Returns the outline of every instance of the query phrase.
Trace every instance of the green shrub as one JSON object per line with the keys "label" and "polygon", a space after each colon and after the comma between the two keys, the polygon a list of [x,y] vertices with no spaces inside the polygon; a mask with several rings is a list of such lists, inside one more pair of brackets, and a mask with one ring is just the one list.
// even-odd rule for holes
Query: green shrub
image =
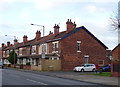
{"label": "green shrub", "polygon": [[27,62],[26,65],[31,65],[30,62]]}
{"label": "green shrub", "polygon": [[9,53],[8,61],[12,64],[16,64],[17,62],[17,55],[14,50]]}

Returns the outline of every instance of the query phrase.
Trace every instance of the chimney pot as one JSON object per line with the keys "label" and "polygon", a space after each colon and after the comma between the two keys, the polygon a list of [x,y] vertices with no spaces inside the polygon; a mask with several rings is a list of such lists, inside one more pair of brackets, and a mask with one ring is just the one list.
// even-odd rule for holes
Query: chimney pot
{"label": "chimney pot", "polygon": [[73,29],[77,28],[76,27],[75,21],[74,20]]}
{"label": "chimney pot", "polygon": [[4,42],[3,44],[2,42],[2,48],[6,47],[5,46]]}
{"label": "chimney pot", "polygon": [[12,46],[13,46],[13,44],[9,45]]}
{"label": "chimney pot", "polygon": [[37,30],[36,35],[36,39],[38,40],[41,36],[41,32]]}
{"label": "chimney pot", "polygon": [[69,32],[74,29],[75,26],[74,25],[71,20],[72,19],[68,19],[68,21],[66,23],[67,32]]}
{"label": "chimney pot", "polygon": [[7,44],[8,48],[10,45],[10,41],[8,41]]}
{"label": "chimney pot", "polygon": [[59,25],[54,24],[56,25],[52,28],[54,28],[54,33],[55,35],[59,34],[59,27],[60,29]]}
{"label": "chimney pot", "polygon": [[24,43],[27,42],[27,37],[28,39],[27,35],[24,35],[23,37],[23,41]]}
{"label": "chimney pot", "polygon": [[14,39],[14,44],[17,44],[18,42],[18,40],[16,39]]}
{"label": "chimney pot", "polygon": [[54,33],[50,31],[49,30],[49,35]]}

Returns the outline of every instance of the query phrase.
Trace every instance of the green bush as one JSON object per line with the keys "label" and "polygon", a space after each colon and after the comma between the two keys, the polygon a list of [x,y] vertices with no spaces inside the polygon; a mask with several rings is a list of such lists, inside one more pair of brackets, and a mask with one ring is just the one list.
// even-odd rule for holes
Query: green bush
{"label": "green bush", "polygon": [[16,64],[17,62],[17,55],[14,50],[9,53],[8,61],[12,64]]}
{"label": "green bush", "polygon": [[30,62],[27,62],[26,65],[31,65]]}

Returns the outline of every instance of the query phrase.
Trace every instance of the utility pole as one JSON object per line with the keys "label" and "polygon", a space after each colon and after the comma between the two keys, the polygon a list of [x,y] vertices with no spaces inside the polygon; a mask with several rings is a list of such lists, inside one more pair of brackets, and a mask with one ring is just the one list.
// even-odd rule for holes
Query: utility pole
{"label": "utility pole", "polygon": [[[42,65],[42,70],[44,69],[44,64],[43,64],[43,61],[45,59],[45,47],[44,44],[45,43],[43,39],[43,43],[42,43],[42,64],[41,64]],[[45,26],[44,25],[38,25],[38,24],[30,24],[35,26],[40,26],[43,27],[43,37],[44,37],[44,33],[45,33]],[[39,62],[40,62],[40,59]],[[44,38],[43,38],[44,39]]]}

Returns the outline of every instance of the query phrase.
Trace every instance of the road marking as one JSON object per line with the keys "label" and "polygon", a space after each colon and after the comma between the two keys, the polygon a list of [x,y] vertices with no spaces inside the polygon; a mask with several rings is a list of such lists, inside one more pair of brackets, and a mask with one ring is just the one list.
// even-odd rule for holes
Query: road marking
{"label": "road marking", "polygon": [[49,85],[41,82],[40,82],[33,80],[29,79],[25,79],[32,82],[39,83],[43,85]]}

